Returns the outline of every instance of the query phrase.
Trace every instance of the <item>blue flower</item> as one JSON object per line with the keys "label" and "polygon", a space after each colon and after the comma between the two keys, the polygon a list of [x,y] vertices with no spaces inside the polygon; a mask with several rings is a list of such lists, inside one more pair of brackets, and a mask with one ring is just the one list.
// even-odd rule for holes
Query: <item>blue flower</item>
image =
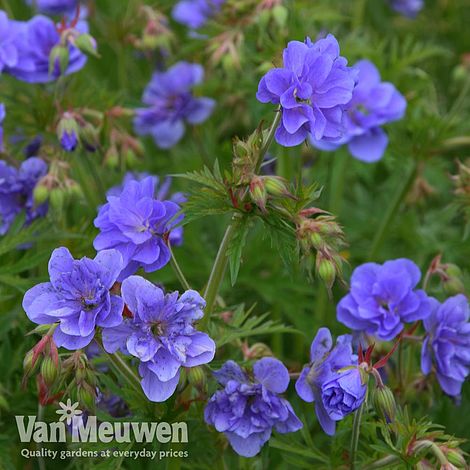
{"label": "blue flower", "polygon": [[300,144],[311,134],[318,140],[330,141],[340,138],[344,132],[343,123],[344,105],[350,101],[355,83],[355,72],[347,66],[346,58],[341,57],[338,43],[334,36],[330,35],[313,43],[308,37],[305,42],[291,41],[284,51],[283,57],[284,67],[270,70],[260,81],[256,98],[263,103],[281,104],[282,119],[275,136],[278,143],[285,146],[294,146]]}
{"label": "blue flower", "polygon": [[177,2],[172,11],[172,16],[174,20],[190,28],[197,29],[205,25],[207,21],[218,13],[221,7],[225,2],[225,0],[181,0]]}
{"label": "blue flower", "polygon": [[42,159],[35,157],[31,157],[24,161],[18,170],[9,165],[4,161],[0,159],[0,235],[5,234],[8,230],[15,217],[24,209],[26,213],[26,223],[29,223],[36,218],[44,216],[47,212],[48,207],[47,203],[36,206],[33,199],[33,191],[38,181],[47,174],[47,165]]}
{"label": "blue flower", "polygon": [[18,36],[18,31],[14,24],[10,22],[5,12],[0,9],[0,74],[7,67],[14,67],[18,62],[20,58],[17,42]]}
{"label": "blue flower", "polygon": [[345,123],[345,134],[336,142],[328,142],[316,141],[312,136],[311,143],[322,150],[334,150],[343,144],[347,144],[350,152],[355,158],[367,162],[374,162],[381,159],[388,144],[388,137],[381,127],[382,125],[402,118],[406,109],[406,100],[396,89],[393,84],[386,82],[381,82],[380,74],[375,65],[366,60],[358,62],[353,68],[358,71],[358,81],[353,93],[351,101],[346,105]]}
{"label": "blue flower", "polygon": [[[60,65],[57,59],[54,69],[50,72],[50,55],[53,48],[59,44],[61,38],[55,24],[51,19],[41,15],[37,15],[27,22],[10,21],[18,33],[16,43],[20,60],[14,65],[5,68],[5,72],[13,76],[22,81],[32,83],[46,83],[56,80],[61,74]],[[68,75],[78,71],[85,65],[87,58],[79,49],[69,44],[67,48],[69,59],[64,75]],[[87,23],[80,20],[76,26],[77,31],[84,33],[88,31]]]}
{"label": "blue flower", "polygon": [[346,416],[354,411],[361,406],[366,396],[367,388],[359,368],[357,366],[344,370],[340,370],[333,374],[328,379],[324,381],[321,387],[321,394],[323,405],[328,415],[332,420],[337,421],[341,420]]}
{"label": "blue flower", "polygon": [[203,317],[204,300],[197,292],[190,290],[179,296],[178,291],[165,295],[160,288],[139,276],[132,276],[124,280],[121,287],[122,298],[132,315],[132,319],[126,318],[123,323],[115,328],[104,328],[103,333],[103,345],[107,352],[112,353],[120,350],[140,359],[139,372],[142,378],[141,385],[147,397],[152,401],[161,402],[167,400],[174,392],[177,386],[181,367],[193,367],[210,362],[215,355],[215,343],[207,334],[197,331],[192,324]]}
{"label": "blue flower", "polygon": [[120,252],[124,261],[124,269],[118,279],[122,280],[136,272],[141,265],[147,273],[160,269],[169,262],[171,255],[167,242],[173,227],[181,220],[182,216],[175,217],[180,210],[179,206],[173,202],[167,200],[161,201],[155,198],[155,179],[149,175],[141,181],[129,180],[119,196],[107,196],[107,203],[102,206],[94,222],[96,227],[100,229],[100,234],[94,239],[94,246],[96,250],[100,250],[113,248]]}
{"label": "blue flower", "polygon": [[390,0],[393,9],[399,13],[410,18],[415,18],[424,6],[424,0]]}
{"label": "blue flower", "polygon": [[257,454],[269,439],[273,429],[280,433],[295,432],[301,428],[302,424],[295,414],[289,402],[277,395],[286,391],[289,383],[289,375],[285,366],[278,359],[267,357],[256,362],[253,366],[253,380],[233,361],[227,361],[220,370],[214,373],[215,378],[224,388],[213,395],[210,399],[205,409],[205,421],[216,428],[216,430],[225,434],[235,452],[244,457],[251,457]]}
{"label": "blue flower", "polygon": [[185,129],[185,122],[192,124],[198,124],[206,120],[211,114],[215,104],[214,100],[203,97],[194,97],[191,89],[196,85],[202,82],[204,74],[203,68],[199,65],[185,62],[180,62],[164,72],[155,72],[143,95],[143,102],[149,107],[137,109],[134,124],[136,132],[140,135],[151,135],[159,148],[169,148],[175,145],[183,136]]}
{"label": "blue flower", "polygon": [[423,322],[427,333],[422,348],[421,367],[424,374],[429,374],[434,366],[439,384],[446,394],[453,396],[460,395],[463,382],[470,373],[470,311],[467,298],[460,294],[449,298],[442,305],[436,299],[432,299],[432,312]]}
{"label": "blue flower", "polygon": [[[187,200],[184,194],[180,192],[177,192],[170,195],[169,192],[171,184],[171,177],[166,177],[160,185],[160,177],[144,172],[127,172],[124,177],[121,185],[114,186],[107,191],[107,196],[120,196],[124,188],[129,181],[141,181],[147,177],[153,177],[155,189],[155,198],[160,201],[168,200],[180,206],[182,204]],[[172,246],[180,246],[183,242],[183,227],[180,226],[173,229],[170,233],[168,239]]]}
{"label": "blue flower", "polygon": [[122,321],[122,313],[124,305],[122,298],[109,292],[116,280],[118,275],[122,268],[122,258],[119,253],[114,250],[106,250],[98,253],[93,260],[85,257],[79,260],[74,260],[67,248],[62,247],[53,251],[49,263],[50,282],[38,284],[26,292],[23,301],[23,307],[30,320],[38,324],[48,324],[59,322],[54,332],[54,339],[57,345],[72,350],[83,348],[91,342],[95,334],[95,326],[106,327],[118,326]]}
{"label": "blue flower", "polygon": [[364,331],[368,334],[374,335],[383,340],[390,340],[400,333],[406,323],[424,319],[430,314],[430,301],[424,290],[415,289],[421,277],[420,269],[409,259],[397,259],[386,262],[382,265],[374,263],[365,263],[354,270],[351,279],[350,293],[341,300],[337,307],[337,316],[338,320],[353,330]]}
{"label": "blue flower", "polygon": [[[356,372],[339,372],[344,368],[358,365],[358,357],[352,353],[351,335],[340,335],[334,348],[330,331],[324,327],[319,329],[311,345],[310,352],[310,362],[303,369],[295,385],[298,394],[305,402],[315,402],[315,411],[320,424],[325,433],[329,435],[335,435],[336,421],[341,419],[346,414],[353,411],[361,404],[363,397],[361,398],[363,389],[359,386],[355,377]],[[348,391],[348,384],[352,380],[353,386]],[[359,372],[356,366],[355,371]]]}

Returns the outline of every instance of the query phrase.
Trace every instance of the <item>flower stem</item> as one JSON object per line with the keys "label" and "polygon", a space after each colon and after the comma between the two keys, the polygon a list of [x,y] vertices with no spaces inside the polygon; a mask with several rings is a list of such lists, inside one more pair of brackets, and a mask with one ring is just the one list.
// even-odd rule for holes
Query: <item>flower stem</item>
{"label": "flower stem", "polygon": [[[371,470],[382,469],[387,467],[393,464],[394,465],[400,462],[400,458],[395,455],[389,455],[371,464],[366,466],[363,470]],[[393,467],[396,468],[395,466]]]}
{"label": "flower stem", "polygon": [[214,308],[215,303],[224,275],[228,263],[227,250],[232,239],[238,228],[238,225],[240,218],[239,214],[234,214],[231,222],[226,230],[217,254],[204,294],[204,298],[206,301],[205,315],[201,321],[203,328],[206,328]]}
{"label": "flower stem", "polygon": [[364,400],[360,407],[355,411],[353,425],[351,440],[350,455],[350,470],[356,470],[356,462],[358,445],[359,441],[361,421],[365,405],[365,401]]}
{"label": "flower stem", "polygon": [[416,161],[413,162],[407,173],[403,178],[402,183],[398,185],[397,190],[391,200],[387,210],[385,211],[384,216],[372,242],[372,246],[370,251],[369,258],[371,260],[375,259],[376,256],[388,230],[391,223],[403,200],[407,194],[415,178],[417,167]]}
{"label": "flower stem", "polygon": [[[205,315],[201,321],[202,328],[206,329],[214,308],[215,303],[225,272],[228,263],[227,250],[233,237],[237,231],[241,218],[239,213],[234,213],[231,221],[226,230],[220,246],[204,293],[204,297],[206,301]],[[277,109],[275,117],[261,148],[255,167],[255,173],[259,172],[263,159],[269,148],[274,138],[275,132],[279,124],[282,114],[279,108]]]}
{"label": "flower stem", "polygon": [[185,290],[190,290],[191,288],[190,284],[189,283],[185,277],[174,255],[170,242],[167,243],[171,256],[171,265],[178,279],[182,286]]}
{"label": "flower stem", "polygon": [[279,107],[276,111],[275,117],[270,128],[267,136],[266,137],[260,150],[259,158],[255,169],[255,173],[258,173],[262,164],[265,155],[269,149],[272,142],[274,138],[275,132],[280,122],[282,115],[280,108]]}
{"label": "flower stem", "polygon": [[[38,409],[37,418],[38,422],[44,421],[44,407],[39,403],[38,405]],[[38,458],[38,465],[40,470],[46,470],[46,467],[44,459],[41,455]],[[37,443],[38,450],[40,451],[43,447],[41,443]]]}
{"label": "flower stem", "polygon": [[103,346],[101,342],[97,339],[95,339],[97,343],[102,350],[109,359],[113,366],[118,372],[121,377],[139,394],[143,394],[139,379],[126,363],[120,356],[118,353],[111,354],[106,351]]}

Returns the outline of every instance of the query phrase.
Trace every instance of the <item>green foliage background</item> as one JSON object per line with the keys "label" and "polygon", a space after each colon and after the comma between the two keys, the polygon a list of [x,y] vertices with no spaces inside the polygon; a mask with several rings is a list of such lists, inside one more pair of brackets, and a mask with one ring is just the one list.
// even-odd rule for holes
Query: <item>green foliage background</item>
{"label": "green foliage background", "polygon": [[[324,188],[317,205],[336,214],[348,239],[346,281],[355,266],[369,260],[380,262],[396,257],[410,257],[425,271],[435,254],[442,253],[445,261],[458,264],[464,271],[466,288],[470,285],[469,269],[470,245],[465,238],[466,221],[456,205],[450,175],[457,172],[456,160],[469,156],[470,128],[470,70],[462,68],[462,55],[470,51],[470,0],[427,0],[423,11],[414,22],[395,14],[383,0],[285,0],[286,23],[260,19],[240,28],[230,11],[202,30],[209,39],[189,38],[184,27],[170,22],[174,34],[167,65],[183,59],[204,64],[207,78],[196,93],[217,99],[215,114],[201,126],[188,128],[183,141],[170,150],[158,150],[150,139],[144,139],[145,152],[133,169],[164,175],[197,170],[218,160],[223,169],[229,167],[232,156],[232,138],[249,136],[261,120],[271,122],[274,108],[258,103],[255,96],[259,79],[273,61],[277,65],[287,41],[328,32],[334,33],[350,63],[366,57],[376,64],[385,80],[392,81],[409,100],[405,119],[386,128],[391,140],[384,159],[372,166],[355,160],[343,149],[333,153],[322,153],[305,146],[286,149],[274,144],[271,148],[279,174],[293,181],[316,182]],[[54,247],[68,245],[75,257],[93,255],[92,241],[97,232],[92,223],[99,205],[105,201],[105,190],[121,181],[127,166],[111,171],[103,166],[106,140],[94,155],[80,151],[60,157],[69,161],[73,178],[83,187],[84,199],[71,203],[63,213],[56,213],[24,230],[20,219],[0,242],[0,469],[36,468],[36,462],[21,459],[14,416],[37,414],[37,404],[34,380],[25,391],[20,388],[24,353],[33,346],[38,337],[24,335],[32,328],[21,307],[22,294],[34,284],[47,279],[47,262]],[[101,59],[90,58],[85,68],[57,85],[29,85],[4,75],[0,78],[0,99],[6,106],[5,136],[23,134],[30,138],[41,132],[47,144],[55,145],[56,101],[64,109],[85,106],[103,111],[113,106],[139,107],[142,90],[151,77],[156,57],[136,51],[127,40],[129,34],[139,35],[144,24],[138,9],[143,2],[169,15],[173,1],[97,0],[91,11],[91,32],[98,42]],[[298,370],[307,361],[309,344],[319,326],[328,326],[336,335],[347,331],[335,319],[335,306],[346,290],[337,285],[330,300],[321,281],[311,282],[296,263],[287,268],[261,225],[256,223],[247,238],[237,283],[232,288],[228,275],[220,294],[228,306],[244,304],[247,310],[254,305],[252,316],[269,312],[269,319],[292,328],[260,328],[259,335],[247,338],[253,325],[239,324],[237,336],[253,342],[264,341],[291,370]],[[272,439],[259,458],[244,461],[230,452],[221,453],[222,438],[202,423],[202,404],[192,406],[185,418],[190,424],[190,459],[161,461],[162,468],[340,468],[349,442],[352,416],[342,422],[335,438],[328,438],[321,431],[311,405],[299,401],[291,385],[288,395],[306,425],[302,432]],[[191,286],[203,289],[228,220],[222,215],[198,220],[185,227],[185,243],[174,252]],[[470,437],[470,384],[464,385],[461,405],[457,407],[434,385],[427,394],[410,390],[398,399],[407,404],[413,417],[425,417],[459,437]],[[100,382],[128,400],[136,419],[181,419],[181,410],[172,410],[172,402],[163,405],[143,404],[124,387],[117,387],[112,376],[102,375]],[[242,38],[238,50],[240,67],[227,57],[217,64],[211,57],[212,38],[236,27]],[[154,468],[152,461],[122,462],[78,459],[46,463],[48,468]],[[360,445],[361,456],[367,463],[387,453],[369,445],[376,440],[377,426],[368,417]],[[29,19],[32,11],[19,0],[0,0],[0,6],[16,19]],[[242,355],[233,336],[219,349],[214,368],[227,358],[242,360]],[[181,287],[169,266],[146,277],[173,290]],[[419,350],[409,351],[409,377],[419,374]],[[433,192],[424,196],[417,191],[416,178],[432,185]],[[9,146],[12,157],[21,160],[24,141]],[[250,14],[249,2],[233,2],[239,14]],[[174,179],[174,187],[187,192],[189,181]],[[432,294],[443,299],[439,284],[431,284]],[[16,250],[18,243],[35,242],[29,250]],[[54,415],[53,405],[45,414]],[[458,136],[463,145],[455,145]]]}

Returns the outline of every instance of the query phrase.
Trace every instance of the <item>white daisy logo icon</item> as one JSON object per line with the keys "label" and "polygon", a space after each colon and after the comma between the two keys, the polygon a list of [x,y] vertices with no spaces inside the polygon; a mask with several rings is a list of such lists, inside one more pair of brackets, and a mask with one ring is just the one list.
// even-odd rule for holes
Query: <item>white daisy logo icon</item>
{"label": "white daisy logo icon", "polygon": [[67,425],[71,425],[73,417],[82,415],[82,411],[78,409],[79,403],[80,402],[76,402],[72,405],[71,399],[68,399],[66,403],[58,402],[61,408],[55,412],[60,415],[59,422],[66,420]]}

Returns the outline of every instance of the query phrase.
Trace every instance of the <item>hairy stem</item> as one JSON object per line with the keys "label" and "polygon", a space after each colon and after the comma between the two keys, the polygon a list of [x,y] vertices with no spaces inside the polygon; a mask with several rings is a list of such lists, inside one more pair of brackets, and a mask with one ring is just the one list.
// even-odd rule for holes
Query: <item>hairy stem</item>
{"label": "hairy stem", "polygon": [[360,407],[355,411],[353,425],[351,440],[350,455],[350,470],[356,470],[356,464],[358,444],[359,443],[360,429],[362,417],[365,405],[365,401],[364,400]]}
{"label": "hairy stem", "polygon": [[[40,421],[44,421],[44,408],[39,402],[38,407],[37,419],[40,423]],[[38,465],[40,470],[46,470],[46,467],[44,459],[41,455],[38,458]],[[38,450],[40,451],[43,447],[41,443],[37,443]]]}
{"label": "hairy stem", "polygon": [[269,130],[268,134],[265,139],[261,148],[258,161],[255,168],[255,173],[258,173],[262,164],[264,157],[269,149],[275,135],[275,132],[280,122],[282,116],[282,112],[278,108],[276,111],[275,117]]}
{"label": "hairy stem", "polygon": [[132,388],[139,394],[143,393],[140,383],[140,380],[137,376],[121,357],[118,353],[111,354],[106,351],[103,346],[101,342],[96,339],[97,343],[102,350],[109,359],[115,369],[118,373],[128,384]]}
{"label": "hairy stem", "polygon": [[189,290],[192,288],[191,287],[189,283],[185,277],[174,255],[170,242],[169,243],[169,240],[167,244],[170,251],[171,257],[171,265],[180,283],[185,290]]}
{"label": "hairy stem", "polygon": [[220,246],[204,293],[204,297],[206,301],[205,315],[201,321],[202,326],[206,328],[214,308],[215,303],[224,275],[228,263],[227,250],[232,239],[238,228],[240,218],[239,214],[234,214],[231,222],[226,230]]}

